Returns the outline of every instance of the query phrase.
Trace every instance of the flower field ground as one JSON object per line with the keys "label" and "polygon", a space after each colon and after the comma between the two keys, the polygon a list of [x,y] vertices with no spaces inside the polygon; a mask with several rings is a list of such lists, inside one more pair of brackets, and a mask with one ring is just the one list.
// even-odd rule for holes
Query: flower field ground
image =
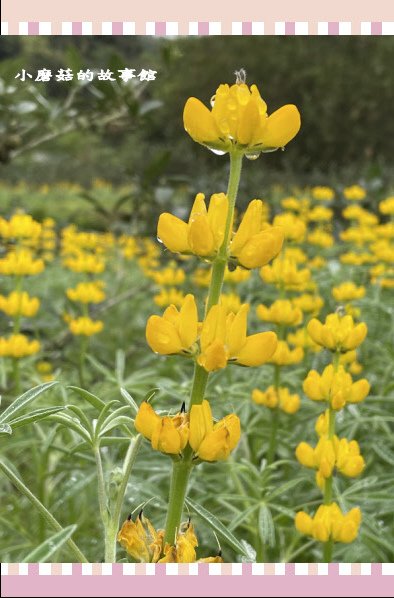
{"label": "flower field ground", "polygon": [[[378,194],[359,185],[289,189],[276,187],[235,214],[233,250],[238,256],[226,265],[218,307],[210,322],[203,316],[211,274],[211,255],[226,207],[224,194],[212,196],[207,218],[200,195],[189,223],[189,250],[184,252],[181,228],[174,220],[161,218],[161,237],[131,235],[126,211],[122,220],[108,223],[94,204],[81,200],[82,188],[70,183],[37,187],[3,185],[0,190],[0,319],[1,453],[0,552],[2,561],[191,561],[201,558],[226,561],[317,562],[323,559],[347,562],[385,562],[393,560],[394,428],[393,362],[394,200],[389,188]],[[272,235],[262,265],[247,262],[259,249],[247,252],[244,244],[256,228]],[[98,180],[88,192],[109,209],[122,191]],[[206,382],[204,401],[188,406],[195,366]],[[195,197],[190,195],[176,216],[187,222]],[[244,162],[244,177],[254,165]],[[173,517],[174,531],[167,531]]]}

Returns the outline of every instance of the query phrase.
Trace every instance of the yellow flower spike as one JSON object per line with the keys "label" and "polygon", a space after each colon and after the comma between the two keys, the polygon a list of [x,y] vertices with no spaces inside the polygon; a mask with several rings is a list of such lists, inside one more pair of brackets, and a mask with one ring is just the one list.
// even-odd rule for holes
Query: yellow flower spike
{"label": "yellow flower spike", "polygon": [[204,437],[213,431],[213,421],[211,409],[208,400],[203,400],[201,404],[192,406],[190,412],[190,422],[189,426],[190,428],[189,443],[193,450],[197,451]]}
{"label": "yellow flower spike", "polygon": [[252,392],[252,399],[256,404],[263,405],[271,409],[278,407],[287,414],[294,414],[300,407],[300,397],[296,394],[290,394],[289,389],[285,387],[281,387],[277,390],[274,386],[270,386],[264,393],[258,389],[254,389]]}
{"label": "yellow flower spike", "polygon": [[187,223],[169,213],[162,213],[159,218],[157,232],[158,239],[171,251],[175,253],[184,253],[189,251],[188,233],[189,231]]}
{"label": "yellow flower spike", "polygon": [[156,413],[150,404],[144,401],[140,406],[139,410],[136,416],[134,424],[137,431],[150,441],[154,431],[158,425],[161,418]]}
{"label": "yellow flower spike", "polygon": [[275,226],[282,227],[284,235],[286,239],[291,240],[298,242],[302,242],[304,239],[306,231],[306,224],[300,217],[296,216],[292,213],[288,212],[283,213],[278,215],[274,217],[273,224]]}
{"label": "yellow flower spike", "polygon": [[358,403],[364,400],[370,391],[370,384],[366,379],[362,379],[357,381],[352,385],[350,394],[346,400],[350,403]]}
{"label": "yellow flower spike", "polygon": [[333,409],[338,410],[345,406],[346,403],[356,403],[365,399],[369,392],[370,386],[366,379],[362,379],[354,383],[350,374],[346,372],[343,366],[339,365],[336,372],[332,364],[326,367],[321,375],[316,370],[311,370],[308,374],[303,383],[303,389],[305,393],[311,400],[318,401],[329,401]]}
{"label": "yellow flower spike", "polygon": [[223,84],[219,86],[212,101],[213,106],[211,111],[196,98],[189,98],[185,105],[183,116],[185,130],[195,141],[221,153],[225,153],[236,147],[239,151],[252,154],[273,150],[284,146],[298,133],[300,126],[300,116],[296,107],[292,105],[284,106],[267,118],[267,107],[255,85],[249,87],[244,83],[240,81],[233,85]]}
{"label": "yellow flower spike", "polygon": [[271,386],[264,392],[256,388],[252,392],[252,399],[255,403],[259,405],[263,405],[273,410],[278,404],[278,397],[276,392],[273,386]]}
{"label": "yellow flower spike", "polygon": [[355,300],[365,297],[366,290],[364,286],[357,287],[353,282],[347,281],[337,286],[332,288],[332,295],[337,302],[346,302]]}
{"label": "yellow flower spike", "polygon": [[105,298],[105,294],[103,290],[104,283],[101,281],[95,281],[93,282],[84,282],[78,283],[76,287],[67,289],[66,292],[67,297],[72,301],[76,302],[80,302],[84,304],[92,303],[96,304],[102,302]]}

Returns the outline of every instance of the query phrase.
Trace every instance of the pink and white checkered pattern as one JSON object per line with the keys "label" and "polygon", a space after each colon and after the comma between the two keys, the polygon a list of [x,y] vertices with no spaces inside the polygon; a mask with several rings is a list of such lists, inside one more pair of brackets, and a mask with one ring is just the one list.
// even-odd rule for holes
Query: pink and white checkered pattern
{"label": "pink and white checkered pattern", "polygon": [[325,576],[333,574],[339,576],[394,576],[394,564],[388,563],[377,564],[365,563],[340,563],[336,564],[314,563],[303,563],[287,564],[283,563],[249,564],[233,563],[217,564],[200,564],[196,563],[186,564],[119,564],[97,563],[82,564],[62,563],[40,563],[36,564],[18,563],[3,563],[1,570],[1,576],[69,576],[73,575],[92,576],[107,576],[115,573],[119,576],[141,575],[150,576],[161,575],[159,576],[184,575],[193,576],[203,574],[211,576],[237,576],[241,575],[254,576]]}
{"label": "pink and white checkered pattern", "polygon": [[190,35],[280,35],[394,35],[394,22],[363,22],[337,21],[333,22],[323,21],[316,22],[298,21],[287,21],[265,22],[250,21],[240,22],[200,21],[178,22],[170,21],[128,22],[99,22],[95,21],[65,22],[41,22],[25,21],[21,22],[1,22],[1,35],[148,35],[165,36]]}

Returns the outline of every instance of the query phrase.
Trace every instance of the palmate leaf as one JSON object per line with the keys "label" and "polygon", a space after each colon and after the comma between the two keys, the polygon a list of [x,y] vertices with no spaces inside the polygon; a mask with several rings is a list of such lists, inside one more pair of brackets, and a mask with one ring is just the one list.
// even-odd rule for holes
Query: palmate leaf
{"label": "palmate leaf", "polygon": [[239,554],[245,557],[249,557],[249,555],[239,540],[218,520],[216,516],[199,504],[188,498],[185,500],[187,506],[200,516],[222,539],[224,542]]}

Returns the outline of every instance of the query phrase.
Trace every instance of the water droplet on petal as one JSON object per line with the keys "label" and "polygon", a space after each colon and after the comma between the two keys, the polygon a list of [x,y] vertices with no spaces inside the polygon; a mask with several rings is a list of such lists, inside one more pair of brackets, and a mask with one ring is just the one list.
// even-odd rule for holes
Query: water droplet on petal
{"label": "water droplet on petal", "polygon": [[216,155],[219,155],[220,156],[225,154],[226,152],[224,151],[209,147],[207,148],[211,151]]}
{"label": "water droplet on petal", "polygon": [[252,152],[250,153],[245,154],[245,155],[248,160],[255,160],[259,158],[261,152]]}

